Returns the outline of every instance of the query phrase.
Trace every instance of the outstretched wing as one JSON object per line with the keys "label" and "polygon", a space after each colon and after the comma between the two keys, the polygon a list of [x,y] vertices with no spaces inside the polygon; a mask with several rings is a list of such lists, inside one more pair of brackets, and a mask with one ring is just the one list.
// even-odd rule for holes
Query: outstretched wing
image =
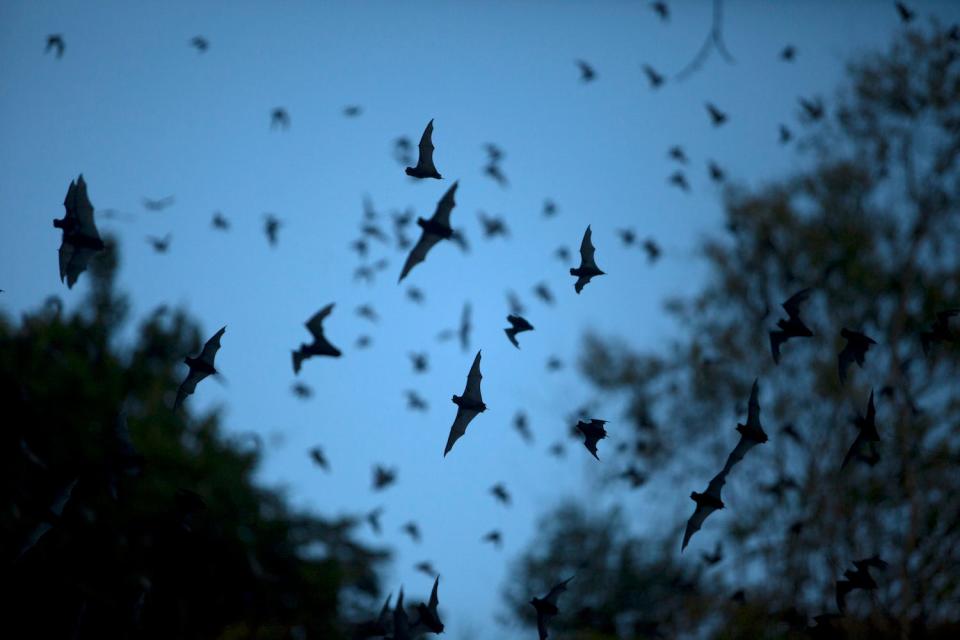
{"label": "outstretched wing", "polygon": [[760,443],[757,441],[742,435],[735,447],[729,454],[723,469],[724,474],[728,473],[734,465],[741,461],[749,450]]}
{"label": "outstretched wing", "polygon": [[439,176],[433,161],[434,146],[432,142],[433,124],[433,119],[431,119],[425,128],[420,140],[418,147],[419,154],[416,167],[411,170],[408,169],[408,175],[413,175],[414,177]]}
{"label": "outstretched wing", "polygon": [[411,270],[415,266],[425,260],[428,252],[442,239],[441,236],[423,230],[420,238],[409,254],[401,272],[398,283],[402,281]]}
{"label": "outstretched wing", "polygon": [[[713,513],[723,507],[704,504],[698,502],[694,512],[688,520],[684,534],[681,550],[681,553],[684,550],[693,534],[700,530],[705,520]],[[725,483],[726,473],[726,468],[710,480],[704,494],[717,499],[722,506],[721,492],[722,487]]]}
{"label": "outstretched wing", "polygon": [[308,320],[305,325],[316,341],[321,342],[326,342],[323,329],[323,320],[332,313],[335,303],[330,303],[321,309]]}
{"label": "outstretched wing", "polygon": [[581,262],[580,268],[590,267],[597,268],[594,257],[595,253],[595,248],[592,243],[592,231],[590,225],[588,225],[583,236],[580,248]]}
{"label": "outstretched wing", "polygon": [[66,278],[68,288],[72,288],[78,279],[80,274],[85,271],[90,261],[98,251],[97,249],[74,245],[64,240],[58,252],[59,260],[61,282]]}
{"label": "outstretched wing", "polygon": [[782,304],[782,306],[790,318],[798,319],[800,310],[799,307],[803,303],[809,298],[811,292],[811,288],[806,288],[791,296],[791,297]]}
{"label": "outstretched wing", "polygon": [[429,601],[428,606],[432,611],[436,612],[437,607],[439,603],[438,596],[438,588],[439,576],[435,577],[435,582],[433,586]]}
{"label": "outstretched wing", "polygon": [[438,202],[436,209],[430,220],[446,227],[451,227],[450,220],[450,216],[453,209],[456,204],[455,198],[455,194],[458,187],[458,181],[455,181]]}
{"label": "outstretched wing", "polygon": [[572,580],[574,576],[571,577],[553,586],[547,595],[542,599],[545,601],[556,607],[559,596],[567,590],[567,584]]}
{"label": "outstretched wing", "polygon": [[449,453],[458,439],[464,435],[469,424],[479,413],[478,411],[471,409],[458,408],[457,414],[450,430],[444,452],[444,457]]}
{"label": "outstretched wing", "polygon": [[221,346],[220,340],[225,331],[225,325],[211,337],[205,344],[199,358],[208,364],[212,367],[214,366],[214,360],[217,353]]}
{"label": "outstretched wing", "polygon": [[175,411],[188,396],[193,394],[197,384],[208,376],[208,373],[191,369],[186,378],[179,387],[174,405]]}
{"label": "outstretched wing", "polygon": [[468,400],[472,403],[478,404],[483,402],[480,388],[482,377],[480,369],[481,351],[478,351],[476,355],[469,373],[468,372],[467,381],[463,395],[464,399]]}
{"label": "outstretched wing", "polygon": [[515,327],[512,327],[504,329],[506,335],[507,335],[508,339],[516,348],[520,348],[516,335],[518,331]]}

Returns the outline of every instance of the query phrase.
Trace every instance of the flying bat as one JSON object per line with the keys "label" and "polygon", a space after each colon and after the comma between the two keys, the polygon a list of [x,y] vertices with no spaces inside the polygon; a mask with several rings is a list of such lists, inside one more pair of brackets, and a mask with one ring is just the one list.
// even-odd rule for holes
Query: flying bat
{"label": "flying bat", "polygon": [[578,276],[575,285],[576,294],[579,294],[585,285],[589,283],[593,277],[606,274],[599,269],[595,261],[595,249],[591,240],[592,232],[589,224],[584,233],[580,248],[581,263],[579,267],[570,269],[570,275]]}
{"label": "flying bat", "polygon": [[428,604],[419,603],[417,606],[418,619],[414,626],[424,626],[429,631],[435,634],[443,633],[444,625],[440,619],[437,609],[439,604],[438,597],[438,588],[439,576],[436,576]]}
{"label": "flying bat", "polygon": [[659,73],[650,66],[645,64],[641,67],[649,82],[652,89],[657,89],[662,86],[665,81],[664,76]]}
{"label": "flying bat", "polygon": [[558,207],[554,201],[550,199],[546,199],[543,204],[542,210],[544,217],[552,217],[556,215],[558,211]]}
{"label": "flying bat", "polygon": [[726,178],[725,172],[715,161],[711,160],[708,163],[708,167],[709,175],[712,181],[719,183],[723,182]]}
{"label": "flying bat", "polygon": [[533,436],[529,426],[527,415],[522,411],[517,411],[513,420],[513,426],[527,444],[532,443]]}
{"label": "flying bat", "polygon": [[636,233],[633,229],[629,228],[622,229],[617,229],[616,232],[619,237],[623,243],[626,248],[635,244],[637,238]]}
{"label": "flying bat", "polygon": [[209,47],[209,41],[205,37],[197,35],[191,39],[190,44],[200,53],[206,52]]}
{"label": "flying bat", "polygon": [[471,320],[472,308],[469,301],[464,303],[464,306],[461,313],[461,318],[458,335],[462,350],[467,351],[470,345],[470,335],[472,331],[472,324]]}
{"label": "flying bat", "polygon": [[61,282],[66,278],[68,288],[72,288],[79,276],[87,267],[94,255],[105,248],[94,221],[94,209],[88,197],[86,184],[81,173],[76,181],[71,181],[64,200],[65,214],[63,218],[53,220],[53,226],[62,230],[61,245],[59,249],[59,267]]}
{"label": "flying bat", "polygon": [[408,617],[403,605],[403,589],[401,588],[399,594],[393,613],[393,634],[389,640],[410,640],[412,637]]}
{"label": "flying bat", "polygon": [[365,517],[367,522],[373,530],[375,534],[380,535],[382,530],[380,522],[380,517],[383,512],[383,507],[378,507],[367,513]]}
{"label": "flying bat", "polygon": [[221,345],[220,340],[226,329],[225,325],[211,337],[205,344],[199,356],[195,358],[187,356],[184,361],[190,369],[187,376],[180,386],[174,404],[174,411],[180,406],[187,396],[193,394],[198,383],[210,375],[218,373],[214,365],[215,357]]}
{"label": "flying bat", "polygon": [[395,139],[393,145],[393,152],[394,158],[400,165],[408,165],[412,163],[412,152],[413,148],[412,141],[404,135]]}
{"label": "flying bat", "polygon": [[331,344],[324,335],[323,324],[324,320],[332,312],[335,303],[330,303],[321,309],[304,324],[313,337],[313,342],[309,344],[301,343],[300,347],[292,352],[293,371],[298,374],[304,360],[314,356],[320,356],[341,357],[341,351]]}
{"label": "flying bat", "polygon": [[682,171],[677,171],[668,176],[668,183],[679,188],[685,192],[690,192],[690,187],[685,175]]}
{"label": "flying bat", "polygon": [[792,62],[795,58],[796,54],[796,50],[795,46],[791,45],[786,45],[781,51],[779,56],[781,60],[788,62]]}
{"label": "flying bat", "polygon": [[158,199],[142,198],[142,203],[145,209],[158,212],[172,206],[175,201],[174,196],[168,196]]}
{"label": "flying bat", "polygon": [[646,483],[648,479],[647,475],[641,472],[635,466],[631,465],[618,476],[626,480],[627,480],[634,489],[641,487]]}
{"label": "flying bat", "polygon": [[329,463],[321,447],[315,445],[309,452],[309,454],[314,463],[325,471],[329,473]]}
{"label": "flying bat", "polygon": [[62,58],[65,50],[65,43],[62,34],[49,34],[46,41],[45,53],[49,53],[53,49],[57,58]]}
{"label": "flying bat", "polygon": [[555,250],[553,255],[564,264],[570,264],[572,256],[570,251],[568,247],[564,246],[560,246]]}
{"label": "flying bat", "polygon": [[571,577],[554,585],[547,594],[542,598],[533,597],[530,601],[537,613],[537,625],[540,640],[546,640],[549,636],[547,626],[552,618],[556,616],[559,612],[557,601],[560,595],[567,590],[567,584],[573,579],[573,575]]}
{"label": "flying bat", "polygon": [[313,391],[311,387],[302,382],[295,382],[291,387],[293,394],[299,398],[303,399],[307,399],[313,396]]}
{"label": "flying bat", "polygon": [[406,167],[405,171],[407,175],[419,179],[428,178],[441,179],[442,177],[435,167],[433,159],[433,153],[435,148],[432,142],[433,124],[432,118],[427,125],[421,137],[418,147],[419,151],[419,155],[416,167]]}
{"label": "flying bat", "polygon": [[682,147],[678,146],[672,146],[668,151],[668,156],[672,159],[682,164],[688,164],[688,159]]}
{"label": "flying bat", "polygon": [[858,364],[861,368],[864,366],[866,352],[869,350],[870,346],[876,344],[874,340],[862,333],[842,328],[841,335],[847,341],[845,345],[838,355],[838,373],[841,384],[845,383],[849,367],[854,363]]}
{"label": "flying bat", "polygon": [[492,143],[485,143],[484,148],[488,157],[488,161],[491,163],[496,163],[500,161],[504,158],[504,152],[496,145]]}
{"label": "flying bat", "polygon": [[563,363],[561,359],[555,356],[550,356],[546,363],[546,367],[548,371],[557,371],[563,368]]}
{"label": "flying bat", "polygon": [[565,448],[562,442],[556,442],[548,448],[548,452],[555,457],[560,458],[565,455]]}
{"label": "flying bat", "polygon": [[417,223],[422,229],[420,238],[409,254],[401,272],[398,283],[403,280],[413,267],[425,260],[428,252],[441,240],[449,240],[455,234],[450,224],[450,216],[455,204],[455,193],[459,183],[455,181],[438,203],[433,216],[428,220],[421,217],[417,217]]}
{"label": "flying bat", "polygon": [[407,405],[408,409],[416,411],[428,411],[428,403],[416,392],[412,390],[408,390],[405,392],[407,399]]}
{"label": "flying bat", "polygon": [[648,262],[652,264],[660,257],[661,250],[658,244],[653,239],[647,238],[644,242],[642,246],[647,255]]}
{"label": "flying bat", "polygon": [[950,328],[950,318],[960,315],[960,309],[950,309],[944,311],[938,312],[935,320],[929,331],[925,331],[920,334],[921,343],[925,356],[929,356],[932,343],[937,342],[955,342],[960,336]]}
{"label": "flying bat", "polygon": [[779,144],[785,144],[789,143],[793,136],[791,131],[786,125],[780,124],[779,127]]}
{"label": "flying bat", "polygon": [[812,289],[806,288],[793,295],[781,305],[788,315],[787,319],[780,319],[776,322],[779,329],[769,332],[771,351],[775,364],[779,364],[780,354],[780,345],[792,338],[801,337],[813,337],[813,333],[800,317],[800,307],[809,297]]}
{"label": "flying bat", "polygon": [[278,231],[281,225],[281,221],[277,217],[272,214],[265,214],[264,219],[264,232],[266,235],[269,243],[271,247],[275,247],[277,243],[277,237]]}
{"label": "flying bat", "polygon": [[411,537],[412,541],[419,544],[421,540],[421,534],[418,526],[414,521],[409,521],[400,529]]}
{"label": "flying bat", "polygon": [[726,113],[722,111],[710,102],[706,102],[705,105],[712,123],[714,127],[719,127],[726,123],[728,117]]}
{"label": "flying bat", "polygon": [[509,289],[506,294],[509,309],[511,315],[523,315],[525,312],[525,306],[515,292]]}
{"label": "flying bat", "polygon": [[712,567],[722,561],[723,557],[722,545],[719,541],[716,543],[715,550],[711,553],[701,552],[701,556],[705,564]]}
{"label": "flying bat", "polygon": [[608,436],[604,426],[608,422],[604,420],[591,419],[589,423],[582,421],[578,421],[576,428],[581,432],[584,437],[584,447],[599,461],[597,453],[597,443]]}
{"label": "flying bat", "polygon": [[216,212],[213,217],[211,223],[214,228],[221,230],[228,230],[230,225],[229,221],[224,217],[222,213]]}
{"label": "flying bat", "polygon": [[342,109],[342,114],[346,117],[352,118],[353,117],[357,117],[362,114],[362,107],[358,105],[348,105]]}
{"label": "flying bat", "polygon": [[505,175],[500,168],[499,165],[491,162],[486,165],[483,170],[484,174],[494,180],[501,187],[505,188],[508,186],[509,182]]}
{"label": "flying bat", "polygon": [[492,217],[488,216],[483,212],[478,212],[478,217],[483,228],[484,237],[488,239],[500,236],[509,237],[509,230],[502,217]]}
{"label": "flying bat", "polygon": [[915,11],[906,6],[903,2],[895,2],[895,6],[902,23],[907,24],[911,22],[915,17]]}
{"label": "flying bat", "polygon": [[364,304],[357,307],[355,311],[358,316],[371,322],[375,323],[380,319],[375,309],[370,304]]}
{"label": "flying bat", "polygon": [[156,252],[162,254],[168,251],[172,238],[172,234],[168,234],[161,238],[153,236],[148,236],[147,240]]}
{"label": "flying bat", "polygon": [[582,82],[587,83],[593,81],[596,77],[596,72],[588,63],[582,60],[577,60],[575,63],[579,69],[581,75],[580,77]]}
{"label": "flying bat", "polygon": [[291,121],[288,113],[283,107],[276,107],[271,112],[271,129],[280,128],[285,129],[289,129]]}
{"label": "flying bat", "polygon": [[397,473],[395,469],[389,469],[380,465],[375,465],[373,472],[373,490],[382,490],[388,487],[396,481]]}
{"label": "flying bat", "polygon": [[422,290],[416,287],[411,286],[407,289],[406,293],[406,297],[411,301],[417,304],[421,304],[425,301],[425,296]]}
{"label": "flying bat", "polygon": [[511,496],[502,483],[497,483],[490,488],[490,492],[502,505],[509,506],[511,503]]}
{"label": "flying bat", "polygon": [[415,373],[422,373],[428,371],[428,354],[424,352],[419,353],[412,353],[408,354],[411,360],[411,363]]}
{"label": "flying bat", "polygon": [[748,416],[746,424],[738,424],[736,428],[741,435],[740,439],[728,457],[722,472],[724,476],[745,456],[748,451],[758,444],[762,444],[768,441],[767,435],[763,429],[760,420],[760,408],[758,398],[758,380],[754,380],[748,404]]}
{"label": "flying bat", "polygon": [[873,567],[883,570],[889,565],[876,555],[869,558],[854,561],[855,570],[845,570],[843,579],[836,581],[836,602],[840,612],[845,614],[846,596],[852,591],[858,589],[871,591],[877,589],[878,585],[868,570]]}
{"label": "flying bat", "polygon": [[[864,448],[872,446],[881,441],[879,435],[875,422],[876,413],[874,401],[874,392],[871,390],[865,415],[858,414],[854,419],[854,423],[858,430],[858,434],[856,438],[845,456],[841,466],[841,470],[846,467],[850,460],[855,457],[862,457]],[[879,456],[875,454],[873,457],[867,457],[868,460],[879,461]]]}
{"label": "flying bat", "polygon": [[721,491],[726,479],[726,470],[722,470],[710,481],[706,490],[702,494],[694,491],[689,495],[696,504],[695,511],[688,520],[684,534],[681,551],[684,550],[693,534],[700,530],[705,520],[714,512],[725,507],[721,495]]}
{"label": "flying bat", "polygon": [[504,329],[505,333],[510,341],[516,348],[520,348],[516,335],[522,332],[534,330],[534,327],[525,319],[518,315],[508,315],[507,320],[512,326]]}
{"label": "flying bat", "polygon": [[372,338],[368,335],[361,335],[356,338],[355,344],[356,348],[361,349],[365,349],[369,347],[372,343]]}
{"label": "flying bat", "polygon": [[487,408],[482,399],[480,384],[482,377],[480,369],[481,352],[478,350],[467,378],[467,382],[462,396],[453,395],[452,400],[458,407],[457,415],[450,429],[447,443],[444,452],[444,457],[449,453],[458,439],[464,435],[469,424],[478,414],[484,412]]}
{"label": "flying bat", "polygon": [[392,592],[387,597],[378,616],[375,620],[368,620],[357,625],[354,629],[354,638],[382,638],[389,634],[391,626],[391,617],[390,601],[392,598]]}
{"label": "flying bat", "polygon": [[481,539],[482,542],[488,542],[494,545],[498,549],[502,547],[502,533],[498,530],[492,530],[484,535]]}
{"label": "flying bat", "polygon": [[661,0],[657,0],[659,1],[652,2],[650,6],[651,8],[658,16],[662,21],[668,21],[670,16],[669,8],[667,4]]}
{"label": "flying bat", "polygon": [[813,122],[822,119],[825,113],[825,109],[823,103],[819,98],[815,99],[807,99],[800,97],[798,100],[803,114],[807,121]]}

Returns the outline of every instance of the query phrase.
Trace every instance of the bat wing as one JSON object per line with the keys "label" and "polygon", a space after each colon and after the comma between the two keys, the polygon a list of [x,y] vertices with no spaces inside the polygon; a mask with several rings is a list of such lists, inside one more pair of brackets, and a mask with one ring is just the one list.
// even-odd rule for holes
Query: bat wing
{"label": "bat wing", "polygon": [[769,334],[770,344],[772,356],[775,364],[779,364],[780,352],[780,346],[787,340],[787,336],[785,332],[781,330],[777,330],[775,331],[770,331]]}
{"label": "bat wing", "polygon": [[796,293],[781,305],[790,318],[798,318],[800,310],[799,307],[803,303],[809,298],[811,291],[809,287]]}
{"label": "bat wing", "polygon": [[76,217],[78,225],[78,233],[87,238],[97,240],[101,240],[94,219],[94,208],[88,197],[86,184],[81,173],[78,178],[75,188],[68,189],[67,201],[64,204]]}
{"label": "bat wing", "polygon": [[205,344],[199,358],[208,364],[212,367],[214,366],[214,360],[217,353],[221,346],[220,340],[225,331],[225,325],[211,337]]}
{"label": "bat wing", "polygon": [[474,417],[480,413],[478,411],[470,409],[458,408],[457,414],[449,432],[448,439],[444,452],[444,457],[451,451],[456,441],[465,434],[467,427]]}
{"label": "bat wing", "polygon": [[537,620],[537,626],[538,630],[539,640],[547,640],[549,633],[548,635],[547,625],[550,617],[542,612],[538,611]]}
{"label": "bat wing", "polygon": [[401,272],[398,283],[403,280],[413,267],[425,260],[428,252],[443,238],[439,236],[424,230],[421,234],[420,238],[409,254]]}
{"label": "bat wing", "polygon": [[472,309],[470,303],[466,302],[463,307],[459,332],[459,336],[462,349],[466,351],[469,347],[469,337],[471,329],[471,315]]}
{"label": "bat wing", "polygon": [[439,603],[438,596],[438,588],[439,576],[435,577],[435,582],[433,586],[428,605],[428,607],[435,613]]}
{"label": "bat wing", "polygon": [[706,518],[719,508],[698,504],[694,512],[688,520],[686,526],[683,539],[681,551],[683,551],[688,544],[694,533],[700,530]]}
{"label": "bat wing", "polygon": [[210,374],[191,369],[186,378],[179,387],[173,409],[177,409],[188,396],[193,394],[197,384]]}
{"label": "bat wing", "polygon": [[321,309],[308,320],[305,325],[310,332],[317,341],[325,341],[323,326],[324,319],[332,313],[335,303],[330,303]]}
{"label": "bat wing", "polygon": [[[594,257],[595,253],[595,248],[592,242],[592,231],[590,225],[588,225],[583,237],[580,248],[581,262],[581,269],[589,266],[590,267],[597,268]],[[588,277],[586,281],[590,281]]]}
{"label": "bat wing", "polygon": [[756,378],[752,386],[751,393],[748,404],[748,416],[747,425],[748,429],[762,431],[762,426],[760,420],[760,407],[758,399],[758,381]]}
{"label": "bat wing", "polygon": [[476,355],[469,373],[468,373],[466,386],[464,391],[463,398],[469,400],[470,402],[479,404],[483,402],[481,392],[481,386],[482,375],[480,369],[481,353],[479,350]]}
{"label": "bat wing", "polygon": [[575,283],[575,290],[578,294],[582,291],[583,287],[591,281],[592,276],[584,275],[580,275]]}
{"label": "bat wing", "polygon": [[857,436],[846,454],[841,465],[841,471],[845,468],[852,458],[858,455],[864,444],[863,432],[861,431]]}
{"label": "bat wing", "polygon": [[508,339],[515,347],[519,349],[519,344],[516,338],[517,329],[512,327],[504,329],[506,335],[507,335]]}
{"label": "bat wing", "polygon": [[62,282],[65,278],[69,288],[72,288],[78,279],[80,274],[85,271],[90,261],[99,250],[87,247],[77,246],[65,240],[64,240],[59,250],[59,254],[60,277]]}
{"label": "bat wing", "polygon": [[748,451],[759,443],[756,441],[741,435],[741,437],[734,449],[729,454],[722,473],[726,474],[731,470],[734,465],[741,461]]}
{"label": "bat wing", "polygon": [[446,227],[450,227],[450,216],[453,209],[456,204],[455,197],[456,191],[458,187],[458,181],[455,181],[438,202],[436,209],[430,220]]}

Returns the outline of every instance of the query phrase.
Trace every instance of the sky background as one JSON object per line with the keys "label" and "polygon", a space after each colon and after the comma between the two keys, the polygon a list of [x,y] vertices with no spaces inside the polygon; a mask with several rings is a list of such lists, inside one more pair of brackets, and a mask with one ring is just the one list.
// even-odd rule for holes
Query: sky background
{"label": "sky background", "polygon": [[[656,348],[673,332],[661,305],[668,296],[694,292],[707,274],[695,260],[698,239],[721,228],[720,190],[707,179],[707,159],[718,161],[732,180],[754,186],[789,171],[804,159],[776,140],[780,122],[801,134],[796,98],[833,95],[850,55],[884,46],[900,25],[892,2],[726,2],[723,27],[735,65],[712,54],[700,71],[678,83],[672,78],[697,52],[710,26],[710,2],[670,2],[671,20],[662,23],[644,1],[370,2],[1,2],[0,11],[0,310],[15,317],[56,293],[71,306],[86,293],[87,274],[72,291],[58,281],[59,231],[52,227],[71,179],[83,172],[94,207],[127,213],[120,219],[98,218],[101,234],[115,234],[121,242],[120,288],[131,295],[135,318],[162,304],[184,306],[203,326],[204,339],[227,324],[217,365],[227,384],[205,381],[188,401],[194,410],[221,409],[229,432],[258,431],[269,445],[260,478],[285,489],[295,505],[331,515],[385,507],[383,538],[361,528],[361,538],[396,551],[383,589],[426,597],[431,581],[412,566],[427,559],[441,572],[441,609],[451,638],[488,638],[510,561],[533,538],[538,517],[565,498],[584,498],[602,474],[617,473],[567,438],[567,415],[593,395],[574,365],[584,332],[621,336],[636,346]],[[369,196],[389,232],[390,212],[409,208],[427,218],[453,180],[460,180],[452,222],[467,232],[470,253],[443,242],[397,287],[404,253],[372,242],[374,259],[387,255],[391,265],[370,285],[352,279],[359,260],[348,246],[359,234],[363,196]],[[679,528],[690,512],[688,494],[703,478],[685,478],[677,486],[654,483],[638,492],[610,490],[593,508],[622,503],[637,528]],[[308,401],[293,397],[290,349],[310,339],[303,322],[329,301],[337,304],[326,324],[327,337],[344,351],[342,359],[310,359],[298,377],[316,392]],[[441,454],[475,350],[482,349],[483,395],[488,406],[445,460]],[[416,141],[431,117],[441,181],[409,179],[392,156],[392,141],[402,134]],[[587,223],[592,225],[598,265],[607,272],[576,295],[567,268],[551,254],[562,244],[575,253]],[[507,289],[518,292],[536,331],[520,335],[521,351],[504,338]],[[465,301],[473,304],[472,350],[435,340],[438,331],[456,327]],[[657,240],[665,254],[651,267],[639,247],[623,247],[615,230],[630,227]],[[505,150],[506,190],[482,174],[488,141]],[[689,195],[666,183],[677,166],[666,154],[675,143],[687,150]],[[923,20],[936,15],[944,24],[960,20],[960,3],[912,2]],[[505,217],[512,236],[485,241],[476,217],[478,210]],[[593,415],[610,421],[600,458],[618,443],[622,407],[599,405]],[[371,467],[378,463],[399,468],[399,482],[383,493],[371,493]],[[527,446],[510,425],[520,408],[528,412],[536,442]],[[277,248],[268,247],[262,228],[266,211],[283,220]],[[431,404],[427,414],[406,411],[405,389],[415,389]],[[640,69],[645,62],[670,78],[659,91],[651,90]],[[59,60],[43,51],[49,33],[63,33],[66,54]],[[414,376],[408,356],[413,350],[429,352],[430,372]],[[320,444],[333,467],[328,475],[311,464],[307,450]],[[703,103],[711,101],[731,116],[721,129],[711,126]],[[270,130],[270,111],[277,106],[291,114],[289,131]],[[175,195],[175,205],[161,212],[145,211],[141,199]],[[170,233],[173,242],[167,255],[154,254],[145,237]],[[715,541],[705,530],[683,561],[695,562]],[[552,308],[533,298],[532,287],[546,281],[558,300]],[[487,491],[501,481],[513,495],[512,507],[500,506]],[[409,519],[419,523],[424,540],[417,546],[398,530]],[[595,83],[580,83],[575,59],[587,60],[597,71]],[[227,234],[210,228],[212,212],[221,210],[233,225]],[[493,527],[504,532],[502,552],[479,541]],[[374,325],[354,313],[365,302],[375,307],[381,319]],[[422,307],[404,297],[408,283],[425,291]],[[567,442],[567,456],[558,460],[545,451],[558,439]],[[797,46],[797,61],[785,64],[777,55],[787,43]],[[544,364],[552,354],[566,362],[564,370],[548,374]],[[540,214],[546,197],[560,206],[552,220]],[[188,45],[196,34],[211,42],[203,55]],[[342,108],[356,104],[364,108],[359,118],[344,118]],[[366,351],[353,346],[361,333],[374,339]],[[519,637],[518,630],[496,631],[498,637]]]}

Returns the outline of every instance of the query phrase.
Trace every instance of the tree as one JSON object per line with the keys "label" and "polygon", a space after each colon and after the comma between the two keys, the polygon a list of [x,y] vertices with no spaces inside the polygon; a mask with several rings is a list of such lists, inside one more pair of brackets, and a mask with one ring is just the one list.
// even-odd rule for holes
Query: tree
{"label": "tree", "polygon": [[354,519],[331,520],[290,510],[279,493],[253,484],[260,451],[223,437],[217,412],[199,417],[169,409],[183,355],[198,352],[202,342],[197,326],[181,311],[158,309],[142,323],[132,344],[124,344],[118,336],[130,306],[113,288],[118,256],[113,248],[93,261],[90,296],[77,312],[66,314],[56,298],[24,317],[19,327],[0,317],[0,392],[6,415],[0,469],[3,509],[0,520],[3,555],[4,628],[16,630],[8,637],[154,638],[347,637],[352,622],[374,607],[379,588],[377,571],[388,555],[353,541]]}

